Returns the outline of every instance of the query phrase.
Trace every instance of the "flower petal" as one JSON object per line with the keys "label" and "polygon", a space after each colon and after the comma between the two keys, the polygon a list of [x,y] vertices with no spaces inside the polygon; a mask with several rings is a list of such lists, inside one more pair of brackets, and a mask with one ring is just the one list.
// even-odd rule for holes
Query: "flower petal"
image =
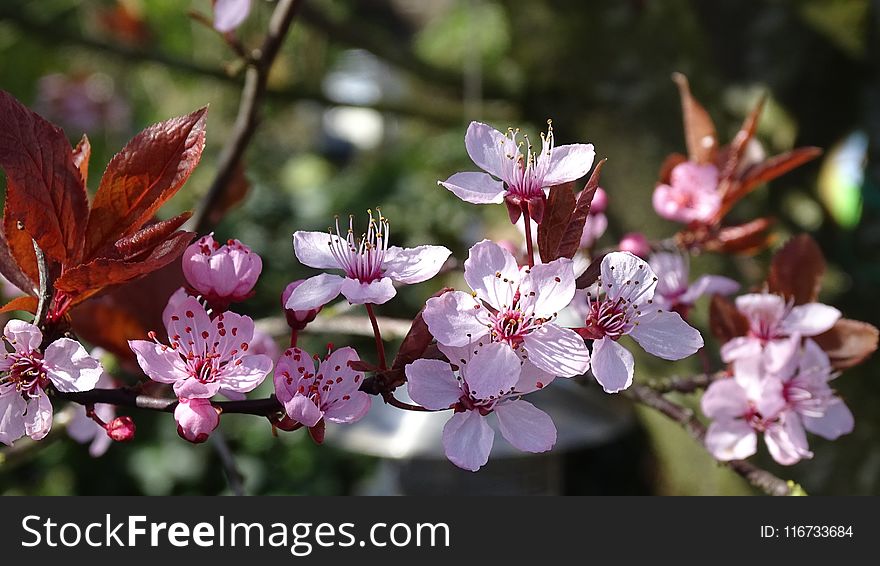
{"label": "flower petal", "polygon": [[697,278],[679,298],[679,301],[684,304],[693,304],[698,299],[704,295],[718,294],[723,295],[729,295],[735,293],[740,287],[739,283],[727,277],[712,275],[705,275]]}
{"label": "flower petal", "polygon": [[754,454],[757,448],[757,435],[750,425],[741,419],[723,419],[711,423],[707,430],[705,438],[705,445],[708,451],[717,459],[723,461],[738,460],[746,458]]}
{"label": "flower petal", "polygon": [[406,284],[413,284],[425,281],[435,276],[451,254],[450,250],[442,246],[423,245],[413,248],[390,247],[387,251],[383,265],[384,274],[393,280]]}
{"label": "flower petal", "polygon": [[27,403],[13,385],[7,386],[0,386],[0,442],[7,445],[12,445],[14,441],[25,435],[24,413],[27,409]]}
{"label": "flower petal", "polygon": [[449,364],[440,360],[420,359],[406,366],[405,371],[407,379],[407,390],[412,400],[425,408],[433,410],[440,410],[449,408],[459,400],[463,393],[459,384]]}
{"label": "flower petal", "polygon": [[594,146],[590,144],[573,144],[554,147],[551,154],[551,160],[548,171],[544,176],[543,185],[547,187],[577,180],[586,175],[591,169],[595,156]]}
{"label": "flower petal", "polygon": [[251,0],[216,0],[214,7],[214,28],[221,33],[227,33],[233,31],[242,24],[249,14],[251,6]]}
{"label": "flower petal", "polygon": [[39,328],[32,324],[16,319],[8,321],[4,329],[4,335],[9,343],[12,345],[16,352],[29,352],[38,349],[42,343],[43,335]]}
{"label": "flower petal", "polygon": [[748,413],[749,407],[749,401],[745,389],[735,380],[731,378],[724,378],[711,383],[705,392],[701,400],[701,409],[704,415],[712,419],[735,419]]}
{"label": "flower petal", "polygon": [[473,204],[499,204],[503,202],[505,191],[503,182],[495,179],[487,173],[475,172],[460,172],[452,175],[445,181],[437,182],[442,186],[464,201]]}
{"label": "flower petal", "polygon": [[318,269],[340,269],[339,263],[331,251],[331,242],[340,243],[340,238],[327,232],[307,231],[298,231],[293,234],[293,242],[294,252],[297,258],[302,264]]}
{"label": "flower petal", "polygon": [[461,468],[471,471],[476,471],[487,463],[494,439],[494,432],[483,417],[476,411],[465,411],[453,415],[443,428],[442,440],[446,456],[452,463]]}
{"label": "flower petal", "polygon": [[519,153],[518,149],[512,140],[497,130],[486,124],[474,121],[470,123],[465,136],[465,144],[468,155],[478,167],[495,176],[503,179],[502,174],[505,168],[505,160]]}
{"label": "flower petal", "polygon": [[782,323],[784,330],[789,333],[798,333],[803,336],[815,336],[829,330],[841,316],[841,312],[833,307],[819,303],[811,303],[793,307]]}
{"label": "flower petal", "polygon": [[246,393],[251,391],[261,384],[273,367],[273,362],[269,356],[261,354],[255,355],[245,355],[238,359],[239,363],[230,364],[225,367],[220,379],[223,389],[240,393]]}
{"label": "flower petal", "polygon": [[609,298],[615,299],[620,296],[637,304],[643,304],[652,299],[657,282],[657,277],[646,261],[628,252],[611,252],[604,257],[600,266],[602,289]]}
{"label": "flower petal", "polygon": [[361,391],[354,391],[348,397],[335,403],[324,412],[324,416],[328,421],[341,424],[349,424],[357,421],[364,417],[370,409],[371,403],[371,396]]}
{"label": "flower petal", "polygon": [[462,376],[467,384],[471,395],[478,399],[488,399],[498,397],[510,392],[519,379],[521,368],[521,362],[519,356],[505,343],[490,343],[475,350],[474,354],[466,364],[462,364],[461,369]]}
{"label": "flower petal", "polygon": [[66,392],[86,391],[94,389],[103,372],[103,368],[99,361],[90,356],[79,342],[66,338],[60,338],[47,347],[44,354],[44,365],[48,377],[59,391]]}
{"label": "flower petal", "polygon": [[523,400],[516,400],[499,404],[494,411],[498,418],[500,432],[507,441],[519,450],[534,453],[549,451],[557,441],[557,430],[550,416],[530,403]]}
{"label": "flower petal", "polygon": [[540,369],[557,376],[564,377],[572,377],[586,373],[590,363],[590,354],[582,338],[572,330],[560,327],[551,323],[545,323],[540,328],[524,336],[524,345],[530,361]]}
{"label": "flower petal", "polygon": [[338,275],[322,274],[307,279],[293,291],[284,308],[292,310],[309,310],[316,309],[326,304],[338,296],[343,286],[344,278]]}
{"label": "flower petal", "polygon": [[154,381],[165,383],[173,383],[188,376],[188,374],[179,354],[174,349],[154,342],[142,340],[129,340],[130,349],[135,353],[139,365],[146,375]]}
{"label": "flower petal", "polygon": [[776,462],[783,465],[792,465],[805,458],[812,458],[813,454],[809,450],[805,432],[798,416],[792,412],[787,412],[780,417],[780,421],[768,427],[765,433],[764,438],[769,452]]}
{"label": "flower petal", "polygon": [[803,425],[810,432],[829,440],[834,440],[843,435],[851,433],[854,428],[854,419],[851,412],[842,399],[836,398],[826,407],[823,417],[813,417],[802,415]]}
{"label": "flower petal", "polygon": [[192,377],[188,377],[174,383],[173,390],[178,398],[197,399],[207,399],[217,394],[222,386],[221,382],[210,382],[204,383]]}
{"label": "flower petal", "polygon": [[290,418],[302,424],[307,427],[311,427],[316,425],[318,421],[322,418],[323,414],[314,402],[304,395],[297,393],[288,402],[284,403],[285,411]]}
{"label": "flower petal", "polygon": [[514,387],[516,392],[522,394],[526,394],[544,388],[554,381],[556,377],[555,373],[550,373],[540,369],[536,366],[530,360],[526,359],[522,365],[520,373],[520,377]]}
{"label": "flower petal", "polygon": [[551,318],[571,303],[576,289],[575,284],[575,279],[572,260],[565,258],[560,258],[545,264],[534,265],[523,277],[520,287],[520,307],[524,312],[532,313],[539,318]]}
{"label": "flower petal", "polygon": [[756,338],[744,336],[734,338],[722,345],[720,351],[722,360],[727,364],[736,360],[748,358],[760,358],[762,354],[762,349],[760,340]]}
{"label": "flower petal", "polygon": [[27,403],[27,407],[24,418],[25,433],[34,440],[42,440],[50,431],[53,419],[53,411],[50,399],[41,388],[36,398],[30,399]]}
{"label": "flower petal", "polygon": [[497,309],[502,309],[511,306],[515,292],[520,281],[520,271],[515,259],[510,253],[491,241],[483,240],[470,248],[468,258],[464,263],[464,277],[470,287],[476,292],[478,297]]}
{"label": "flower petal", "polygon": [[287,403],[297,393],[301,380],[305,379],[311,384],[316,374],[316,370],[314,360],[309,353],[298,348],[291,348],[286,350],[277,362],[274,374],[274,382],[276,395],[279,401],[283,404]]}
{"label": "flower petal", "polygon": [[423,319],[428,326],[430,332],[439,343],[446,345],[460,347],[474,343],[489,331],[488,324],[489,316],[487,310],[481,305],[469,294],[459,291],[445,293],[441,296],[428,299],[422,314]]}
{"label": "flower petal", "polygon": [[606,338],[593,341],[593,346],[591,367],[594,376],[606,393],[616,393],[628,388],[632,384],[634,373],[634,360],[632,354],[625,348],[613,340]]}
{"label": "flower petal", "polygon": [[700,332],[684,321],[678,313],[654,309],[637,319],[637,323],[629,334],[649,353],[666,360],[678,360],[692,355],[704,345],[703,339]]}
{"label": "flower petal", "polygon": [[342,281],[341,292],[347,298],[350,304],[383,304],[388,301],[396,295],[396,290],[393,285],[392,279],[388,277],[384,277],[366,284],[354,279],[346,278]]}

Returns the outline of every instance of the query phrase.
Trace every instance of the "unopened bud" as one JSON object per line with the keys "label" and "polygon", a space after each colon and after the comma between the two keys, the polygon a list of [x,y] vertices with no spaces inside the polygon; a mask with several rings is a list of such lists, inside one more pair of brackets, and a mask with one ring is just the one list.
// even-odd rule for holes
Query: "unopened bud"
{"label": "unopened bud", "polygon": [[136,426],[133,420],[128,416],[121,416],[116,418],[106,425],[106,431],[108,436],[113,440],[117,442],[126,442],[130,441],[134,438],[136,431]]}

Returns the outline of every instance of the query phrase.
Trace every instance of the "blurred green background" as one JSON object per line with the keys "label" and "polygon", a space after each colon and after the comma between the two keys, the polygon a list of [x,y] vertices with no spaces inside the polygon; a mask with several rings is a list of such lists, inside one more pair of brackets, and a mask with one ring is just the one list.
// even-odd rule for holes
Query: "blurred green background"
{"label": "blurred green background", "polygon": [[[443,244],[464,260],[468,246],[484,236],[517,239],[502,206],[474,208],[435,185],[455,171],[474,169],[464,150],[463,133],[470,119],[537,132],[552,117],[558,143],[589,141],[608,159],[601,182],[609,195],[609,230],[600,244],[612,246],[625,231],[640,230],[653,239],[669,237],[678,227],[655,216],[649,201],[661,162],[668,153],[684,150],[678,95],[669,75],[676,70],[689,75],[693,91],[714,117],[723,143],[729,140],[760,93],[770,96],[757,136],[769,155],[803,144],[824,147],[826,156],[754,193],[733,211],[733,220],[774,215],[781,243],[789,233],[813,233],[830,261],[821,299],[840,308],[846,316],[880,324],[877,295],[880,284],[880,0],[533,0],[305,0],[274,68],[263,123],[246,156],[249,195],[216,228],[217,239],[238,238],[263,255],[264,271],[256,295],[239,309],[257,319],[280,316],[279,297],[286,282],[313,274],[295,262],[289,236],[296,229],[325,229],[334,213],[360,213],[379,204],[391,221],[395,245]],[[210,16],[210,0],[3,1],[0,5],[0,86],[62,127],[73,141],[86,131],[93,143],[90,188],[94,190],[104,164],[132,135],[146,125],[210,104],[207,150],[187,185],[162,212],[163,217],[194,207],[211,182],[217,157],[232,127],[238,103],[241,65],[218,34],[189,15],[190,10]],[[171,417],[129,411],[139,425],[137,439],[94,460],[58,428],[37,450],[24,441],[0,457],[0,494],[229,494],[217,449],[211,443],[195,446],[178,439]],[[599,474],[571,462],[567,492],[684,494],[753,493],[738,477],[719,466],[679,428],[647,410],[638,410],[639,428]],[[378,462],[328,446],[315,447],[303,432],[272,436],[264,419],[234,415],[223,417],[221,426],[250,494],[342,494],[360,492]],[[880,494],[880,381],[877,362],[870,360],[834,382],[856,415],[856,431],[832,443],[811,436],[815,458],[785,469],[760,453],[759,464],[817,494]],[[763,280],[769,260],[770,251],[753,258],[699,257],[693,271],[725,273],[753,287]],[[382,316],[410,318],[441,283],[456,285],[459,276],[407,288],[379,311]],[[252,14],[238,32],[243,44],[253,47],[260,42],[274,3],[254,0]],[[697,359],[675,364],[639,358],[636,379],[699,372]],[[370,338],[306,334],[301,344],[318,351],[328,342],[360,346],[369,360]],[[693,317],[706,331],[706,305],[702,302]],[[580,473],[591,478],[589,487],[576,485]],[[717,346],[706,333],[709,350],[717,361]]]}

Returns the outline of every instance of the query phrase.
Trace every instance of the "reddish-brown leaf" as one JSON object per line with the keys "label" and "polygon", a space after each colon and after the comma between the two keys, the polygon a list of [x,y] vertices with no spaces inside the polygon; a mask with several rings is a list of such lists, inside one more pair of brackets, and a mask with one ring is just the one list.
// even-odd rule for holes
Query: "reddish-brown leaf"
{"label": "reddish-brown leaf", "polygon": [[578,250],[593,198],[598,187],[602,168],[607,159],[602,159],[597,164],[583,190],[577,195],[574,209],[562,234],[554,254],[548,259],[544,259],[545,262],[561,257],[572,258]]}
{"label": "reddish-brown leaf", "polygon": [[772,292],[794,300],[794,304],[802,304],[816,301],[818,297],[826,267],[824,256],[815,241],[807,234],[802,234],[792,238],[774,255],[771,265],[768,280],[768,288]]}
{"label": "reddish-brown leaf", "polygon": [[120,239],[131,235],[152,218],[156,211],[182,187],[199,161],[204,147],[206,107],[195,112],[151,126],[134,137],[110,162],[98,188],[89,217],[84,254],[85,261],[96,258]]}
{"label": "reddish-brown leaf", "polygon": [[18,297],[11,300],[0,308],[0,313],[6,313],[14,311],[26,311],[32,313],[32,314],[36,312],[38,305],[38,301],[36,297],[27,295]]}
{"label": "reddish-brown leaf", "polygon": [[147,254],[167,239],[192,216],[192,212],[188,211],[170,219],[153,223],[143,228],[131,236],[118,240],[114,246],[112,254],[107,256],[109,258],[130,261]]}
{"label": "reddish-brown leaf", "polygon": [[674,73],[672,77],[679,89],[681,101],[686,142],[689,160],[702,164],[714,163],[718,145],[717,136],[714,124],[708,113],[698,101],[692,96],[686,76],[680,73]]}
{"label": "reddish-brown leaf", "polygon": [[813,338],[828,355],[834,368],[841,370],[857,365],[869,357],[878,348],[878,329],[872,325],[867,323],[848,319],[840,319],[830,330]]}
{"label": "reddish-brown leaf", "polygon": [[745,335],[749,329],[749,324],[748,319],[726,298],[717,294],[712,296],[710,304],[710,318],[709,323],[712,334],[723,344],[736,337]]}
{"label": "reddish-brown leaf", "polygon": [[601,263],[607,253],[604,253],[596,256],[586,270],[575,281],[577,289],[584,289],[590,286],[598,280],[601,272]]}
{"label": "reddish-brown leaf", "polygon": [[671,182],[671,172],[676,166],[687,161],[687,156],[679,153],[674,153],[669,155],[668,155],[661,165],[658,180],[659,178],[659,183],[668,184]]}
{"label": "reddish-brown leaf", "polygon": [[704,248],[709,251],[724,253],[753,254],[767,248],[773,242],[773,235],[768,231],[774,221],[769,218],[759,218],[752,221],[739,225],[721,228],[714,236],[704,242]]}
{"label": "reddish-brown leaf", "polygon": [[740,199],[762,183],[768,182],[816,158],[822,154],[822,149],[817,147],[802,147],[770,158],[761,163],[751,166],[744,172],[741,183],[733,194],[728,197],[735,201]]}
{"label": "reddish-brown leaf", "polygon": [[87,195],[69,143],[62,130],[26,108],[5,91],[0,91],[0,165],[7,175],[6,213],[17,222],[21,222],[43,250],[47,257],[61,263],[75,262],[81,251],[88,208]]}
{"label": "reddish-brown leaf", "polygon": [[750,142],[753,139],[757,129],[758,122],[767,97],[762,95],[751,112],[746,118],[730,145],[727,146],[720,164],[720,177],[722,180],[731,177],[737,171]]}
{"label": "reddish-brown leaf", "polygon": [[81,176],[83,186],[87,186],[88,176],[88,170],[91,152],[91,146],[88,137],[84,134],[81,139],[75,147],[73,151],[73,160],[74,164],[78,169]]}
{"label": "reddish-brown leaf", "polygon": [[559,243],[576,205],[576,200],[573,190],[575,183],[571,182],[551,187],[549,193],[542,221],[538,226],[537,242],[539,251],[542,261],[547,262],[556,259],[554,255],[558,249]]}
{"label": "reddish-brown leaf", "polygon": [[[38,277],[36,270],[36,264],[35,255],[33,258],[33,272],[30,276],[27,269],[23,268],[19,257],[20,243],[16,240],[12,243],[5,237],[5,230],[0,229],[0,273],[13,284],[24,292],[32,295],[36,293],[36,280]],[[20,237],[19,230],[14,227],[13,237]],[[31,254],[33,254],[33,245],[28,235],[28,241],[31,245]],[[13,250],[13,243],[15,247]]]}
{"label": "reddish-brown leaf", "polygon": [[33,290],[38,287],[39,276],[35,251],[33,245],[33,240],[29,233],[12,217],[4,206],[3,229],[7,247],[16,265],[25,276],[25,288],[21,289],[30,294],[34,294]]}
{"label": "reddish-brown leaf", "polygon": [[127,282],[161,268],[179,257],[192,239],[193,233],[180,231],[175,234],[152,250],[148,256],[134,261],[127,261],[115,259],[99,258],[65,271],[55,282],[56,289],[76,297],[72,303],[78,303],[110,286]]}

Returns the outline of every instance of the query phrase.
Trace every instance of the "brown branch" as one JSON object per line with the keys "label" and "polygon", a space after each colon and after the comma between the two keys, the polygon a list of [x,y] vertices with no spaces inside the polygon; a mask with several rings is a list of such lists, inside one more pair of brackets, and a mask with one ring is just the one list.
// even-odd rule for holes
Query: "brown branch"
{"label": "brown branch", "polygon": [[[175,398],[155,397],[141,394],[131,388],[119,388],[115,389],[95,389],[88,391],[67,393],[55,391],[56,397],[83,405],[98,404],[98,403],[163,412],[173,412],[179,401]],[[260,416],[270,416],[283,411],[283,408],[274,395],[268,398],[237,401],[212,401],[212,405],[225,413],[248,414]]]}
{"label": "brown branch", "polygon": [[[626,395],[636,401],[656,410],[679,424],[696,440],[702,445],[706,434],[706,427],[695,417],[694,412],[671,401],[649,386],[636,384],[626,391]],[[769,495],[780,496],[792,495],[795,490],[794,485],[744,460],[737,460],[722,463],[747,480],[752,485],[762,490]]]}
{"label": "brown branch", "polygon": [[243,156],[258,126],[260,107],[266,95],[269,73],[287,34],[300,3],[296,0],[280,0],[276,6],[270,20],[267,34],[260,48],[247,69],[237,117],[229,140],[221,152],[217,166],[217,173],[213,182],[191,221],[196,233],[206,232],[210,227],[210,212],[220,200],[234,178]]}
{"label": "brown branch", "polygon": [[693,393],[699,390],[707,388],[713,381],[720,379],[728,375],[726,371],[719,371],[711,374],[704,374],[688,377],[675,377],[667,379],[657,380],[650,380],[645,384],[656,392],[661,394],[670,392],[687,393]]}

